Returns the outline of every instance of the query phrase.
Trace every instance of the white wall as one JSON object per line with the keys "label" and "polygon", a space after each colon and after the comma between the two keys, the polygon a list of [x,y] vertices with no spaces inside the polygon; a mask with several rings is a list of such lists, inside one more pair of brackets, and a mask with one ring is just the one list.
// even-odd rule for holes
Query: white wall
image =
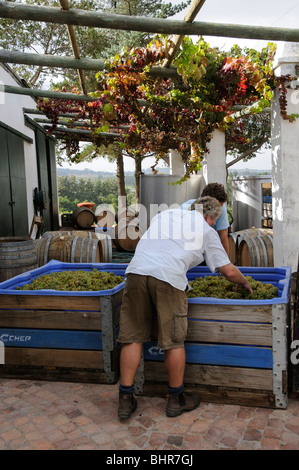
{"label": "white wall", "polygon": [[[278,95],[276,92],[275,101],[272,107],[272,196],[273,224],[274,236],[273,240],[274,250],[274,260],[275,266],[279,266],[284,265],[291,266],[293,272],[297,271],[299,248],[299,119],[292,123],[281,118],[278,99]],[[290,74],[295,77],[295,64],[299,64],[299,43],[284,43],[279,48],[276,55],[276,63],[279,67],[276,70],[277,75]],[[287,100],[287,113],[299,113],[299,90],[292,89],[288,91]]]}
{"label": "white wall", "polygon": [[254,227],[258,228],[263,227],[262,222],[263,213],[262,208],[262,183],[271,183],[271,177],[263,176],[245,176],[233,179],[232,180],[232,186],[233,216],[234,220],[233,225],[233,231],[238,231]]}
{"label": "white wall", "polygon": [[[36,108],[36,103],[34,99],[28,96],[4,93],[0,91],[0,122],[1,122],[20,132],[33,140],[33,144],[24,140],[24,152],[26,180],[28,215],[28,231],[30,230],[32,218],[34,214],[33,197],[33,191],[35,187],[38,187],[38,180],[36,160],[35,138],[34,131],[25,125],[24,120],[23,107],[28,108]],[[13,76],[5,66],[0,65],[0,84],[16,86],[20,86],[18,79]]]}

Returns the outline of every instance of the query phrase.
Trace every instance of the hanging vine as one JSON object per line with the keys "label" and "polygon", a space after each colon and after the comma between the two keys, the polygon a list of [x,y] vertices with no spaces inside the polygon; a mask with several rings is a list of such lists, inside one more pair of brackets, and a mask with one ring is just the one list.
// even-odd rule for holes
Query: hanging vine
{"label": "hanging vine", "polygon": [[[94,101],[89,102],[49,99],[39,100],[38,107],[52,120],[51,133],[57,127],[59,117],[71,112],[74,117],[63,120],[65,124],[75,126],[79,120],[82,124],[80,129],[89,130],[92,142],[97,146],[107,145],[111,140],[109,134],[117,132],[120,145],[130,151],[135,151],[142,157],[154,151],[158,159],[167,154],[171,148],[180,152],[185,163],[186,172],[183,180],[200,169],[202,157],[208,151],[208,144],[215,129],[225,130],[237,119],[236,106],[246,107],[249,114],[259,113],[270,106],[274,89],[278,88],[280,95],[280,105],[283,118],[292,121],[299,116],[286,114],[286,89],[292,77],[274,77],[272,67],[275,47],[272,43],[260,52],[249,49],[243,51],[235,46],[228,54],[212,48],[201,38],[194,44],[189,37],[185,37],[174,63],[178,75],[170,79],[157,79],[149,73],[154,66],[159,66],[168,55],[168,51],[172,44],[169,39],[160,36],[156,38],[144,48],[135,48],[116,55],[112,60],[106,62],[105,69],[97,74],[98,88],[92,95]],[[75,162],[79,147],[80,136],[70,132],[65,139],[66,147],[70,160]],[[238,146],[242,140],[242,125],[239,132],[232,133],[238,140]],[[72,93],[80,93],[75,88]]]}

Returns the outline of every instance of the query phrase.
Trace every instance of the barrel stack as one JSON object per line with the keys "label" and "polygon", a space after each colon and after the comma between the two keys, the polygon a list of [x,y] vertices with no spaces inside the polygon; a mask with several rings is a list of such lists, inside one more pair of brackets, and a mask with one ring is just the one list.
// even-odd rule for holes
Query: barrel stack
{"label": "barrel stack", "polygon": [[273,229],[259,228],[252,227],[241,231],[229,233],[229,256],[232,263],[239,266],[264,267],[274,267],[273,244]]}

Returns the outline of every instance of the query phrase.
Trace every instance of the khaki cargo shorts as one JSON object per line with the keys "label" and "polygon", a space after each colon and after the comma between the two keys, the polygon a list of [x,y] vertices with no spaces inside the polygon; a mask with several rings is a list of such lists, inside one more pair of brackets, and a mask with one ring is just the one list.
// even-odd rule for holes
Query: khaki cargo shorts
{"label": "khaki cargo shorts", "polygon": [[122,343],[147,342],[151,340],[152,322],[154,317],[158,317],[158,346],[163,349],[169,349],[183,347],[187,336],[188,321],[187,323],[188,301],[186,292],[177,289],[165,282],[150,276],[139,275],[130,273],[128,274],[124,291],[120,316],[120,331],[118,341]]}

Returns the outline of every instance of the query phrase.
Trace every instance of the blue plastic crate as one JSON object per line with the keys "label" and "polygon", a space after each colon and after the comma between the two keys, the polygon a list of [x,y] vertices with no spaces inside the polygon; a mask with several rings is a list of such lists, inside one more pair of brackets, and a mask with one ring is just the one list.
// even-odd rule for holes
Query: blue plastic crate
{"label": "blue plastic crate", "polygon": [[[127,266],[126,264],[116,263],[65,263],[54,260],[51,261],[37,269],[32,270],[0,283],[0,294],[29,295],[36,295],[71,296],[86,296],[87,291],[67,291],[45,290],[45,289],[36,291],[30,290],[16,290],[17,287],[21,287],[25,284],[28,284],[40,276],[56,272],[81,270],[90,271],[97,269],[104,272],[112,272],[117,275],[124,276],[125,270]],[[93,296],[106,296],[114,294],[124,288],[124,282],[113,288],[100,291],[88,291],[88,295]]]}
{"label": "blue plastic crate", "polygon": [[115,383],[118,379],[118,344],[117,344],[119,313],[122,301],[122,293],[125,283],[124,281],[112,289],[97,291],[58,291],[50,289],[36,290],[16,290],[16,288],[28,284],[40,276],[56,272],[81,270],[90,271],[97,269],[104,272],[112,272],[123,277],[126,266],[120,264],[100,263],[81,264],[60,262],[53,260],[39,268],[19,275],[0,284],[0,340],[4,343],[6,351],[6,363],[0,366],[0,377],[31,377],[35,379],[74,380],[101,383]]}
{"label": "blue plastic crate", "polygon": [[[279,268],[271,267],[240,267],[238,268],[244,276],[249,276],[258,281],[271,284],[278,288],[278,297],[273,299],[257,300],[223,299],[220,299],[209,297],[188,298],[189,303],[225,305],[257,305],[286,304],[289,300],[289,293],[291,278],[291,268],[287,266],[288,267],[277,267]],[[188,271],[187,276],[189,281],[193,280],[199,277],[212,276],[219,275],[211,273],[208,267],[198,266]]]}

